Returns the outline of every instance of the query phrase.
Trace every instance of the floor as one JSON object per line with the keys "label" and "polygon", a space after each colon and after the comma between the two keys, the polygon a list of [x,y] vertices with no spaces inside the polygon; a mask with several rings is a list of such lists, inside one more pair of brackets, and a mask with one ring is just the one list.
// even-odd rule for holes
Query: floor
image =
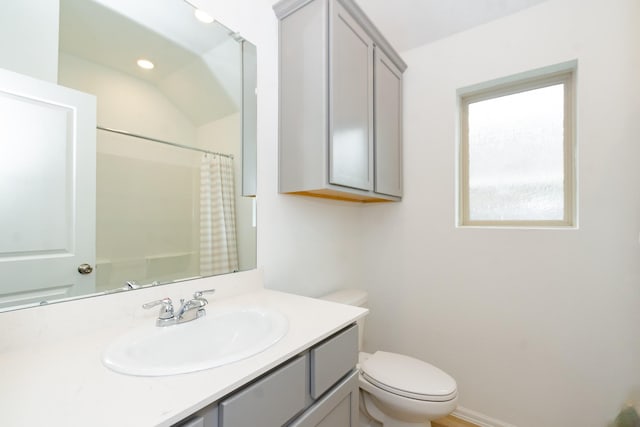
{"label": "floor", "polygon": [[449,416],[442,419],[437,420],[432,422],[432,427],[479,427],[476,425],[471,423],[457,418],[452,416]]}

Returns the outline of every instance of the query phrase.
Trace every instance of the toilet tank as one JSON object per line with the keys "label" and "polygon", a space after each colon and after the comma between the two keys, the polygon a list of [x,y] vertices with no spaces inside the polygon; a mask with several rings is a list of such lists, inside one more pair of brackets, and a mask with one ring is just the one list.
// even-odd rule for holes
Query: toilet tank
{"label": "toilet tank", "polygon": [[[320,299],[338,303],[366,308],[368,308],[368,295],[366,291],[355,289],[345,289],[322,296]],[[362,351],[364,331],[364,318],[357,321],[359,333],[359,351]]]}

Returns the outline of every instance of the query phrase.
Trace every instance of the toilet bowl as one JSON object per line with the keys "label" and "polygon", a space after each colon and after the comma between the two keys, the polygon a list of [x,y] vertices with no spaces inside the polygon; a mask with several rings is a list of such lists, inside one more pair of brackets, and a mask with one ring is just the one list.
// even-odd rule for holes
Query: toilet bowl
{"label": "toilet bowl", "polygon": [[457,386],[453,378],[441,370],[423,361],[401,354],[378,351],[372,355],[360,354],[360,386],[365,414],[387,427],[405,427],[430,426],[430,421],[449,415],[457,406]]}
{"label": "toilet bowl", "polygon": [[[421,360],[400,354],[381,351],[370,354],[362,352],[362,338],[364,323],[359,321],[359,338],[360,349],[359,362],[360,408],[361,426],[381,425],[385,427],[431,427],[431,421],[448,415],[457,407],[457,386],[455,380],[443,371]],[[344,290],[327,295],[321,298],[330,301],[365,307],[367,302],[367,293],[359,290]],[[368,421],[375,420],[373,424]]]}

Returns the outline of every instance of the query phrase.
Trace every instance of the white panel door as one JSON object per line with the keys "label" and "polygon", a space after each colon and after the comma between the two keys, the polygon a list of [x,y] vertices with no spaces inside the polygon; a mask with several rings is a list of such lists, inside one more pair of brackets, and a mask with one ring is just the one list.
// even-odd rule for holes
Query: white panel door
{"label": "white panel door", "polygon": [[95,272],[81,274],[78,269],[82,263],[95,267],[95,167],[96,101],[94,96],[4,70],[0,70],[0,308],[69,297],[95,292]]}

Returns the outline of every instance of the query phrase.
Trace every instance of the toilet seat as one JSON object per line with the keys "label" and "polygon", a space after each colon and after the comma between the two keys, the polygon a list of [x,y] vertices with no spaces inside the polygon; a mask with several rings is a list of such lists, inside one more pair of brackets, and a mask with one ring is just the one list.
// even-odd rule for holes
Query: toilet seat
{"label": "toilet seat", "polygon": [[372,384],[388,392],[401,396],[422,401],[443,402],[454,399],[457,395],[457,386],[455,380],[443,371],[423,361],[404,355],[393,353],[378,351],[362,362],[361,367],[362,376]]}

